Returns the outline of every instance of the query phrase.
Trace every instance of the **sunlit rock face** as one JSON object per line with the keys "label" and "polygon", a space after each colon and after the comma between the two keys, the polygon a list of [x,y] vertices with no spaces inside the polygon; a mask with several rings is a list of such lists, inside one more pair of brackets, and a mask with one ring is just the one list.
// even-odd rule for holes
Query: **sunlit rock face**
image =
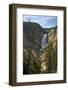
{"label": "sunlit rock face", "polygon": [[40,59],[39,60],[41,61],[40,72],[43,73],[47,73],[48,71],[48,53],[46,49],[43,51],[42,52],[40,56]]}
{"label": "sunlit rock face", "polygon": [[39,71],[43,72],[46,72],[48,68],[46,62],[42,62],[41,65],[41,70]]}
{"label": "sunlit rock face", "polygon": [[48,42],[52,44],[54,49],[56,49],[57,41],[57,31],[55,27],[54,29],[50,29],[52,30],[48,33]]}

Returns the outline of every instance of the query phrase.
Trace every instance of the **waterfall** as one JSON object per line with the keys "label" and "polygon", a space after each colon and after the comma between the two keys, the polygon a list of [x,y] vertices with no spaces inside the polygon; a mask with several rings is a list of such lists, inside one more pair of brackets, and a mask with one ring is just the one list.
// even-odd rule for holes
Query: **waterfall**
{"label": "waterfall", "polygon": [[42,49],[46,47],[47,47],[48,40],[46,39],[48,38],[47,35],[48,34],[44,34],[42,39],[41,44]]}

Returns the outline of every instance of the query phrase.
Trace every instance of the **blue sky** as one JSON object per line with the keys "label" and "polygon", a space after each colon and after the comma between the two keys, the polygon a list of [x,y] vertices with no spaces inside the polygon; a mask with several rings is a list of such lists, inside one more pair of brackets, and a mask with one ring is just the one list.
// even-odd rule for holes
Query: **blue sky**
{"label": "blue sky", "polygon": [[29,22],[27,21],[39,23],[41,26],[41,27],[46,28],[48,28],[53,27],[57,25],[57,16],[33,16],[29,15],[25,15],[23,16],[24,22]]}

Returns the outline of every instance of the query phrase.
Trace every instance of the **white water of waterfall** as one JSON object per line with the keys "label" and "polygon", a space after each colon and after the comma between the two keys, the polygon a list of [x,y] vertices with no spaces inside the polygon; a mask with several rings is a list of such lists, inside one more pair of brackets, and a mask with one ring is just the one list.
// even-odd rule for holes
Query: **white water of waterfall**
{"label": "white water of waterfall", "polygon": [[47,45],[47,39],[46,41],[47,37],[47,33],[46,35],[45,33],[42,39],[41,44],[42,49],[46,47]]}

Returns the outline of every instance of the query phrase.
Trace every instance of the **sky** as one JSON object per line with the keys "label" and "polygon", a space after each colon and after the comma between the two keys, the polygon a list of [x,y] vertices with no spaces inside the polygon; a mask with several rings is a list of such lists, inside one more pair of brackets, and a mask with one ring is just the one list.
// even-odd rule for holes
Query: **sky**
{"label": "sky", "polygon": [[28,21],[33,22],[35,22],[41,25],[42,28],[49,28],[53,27],[57,25],[57,16],[38,16],[32,15],[34,16],[28,15],[24,15],[23,17],[23,21],[26,22],[30,22]]}

